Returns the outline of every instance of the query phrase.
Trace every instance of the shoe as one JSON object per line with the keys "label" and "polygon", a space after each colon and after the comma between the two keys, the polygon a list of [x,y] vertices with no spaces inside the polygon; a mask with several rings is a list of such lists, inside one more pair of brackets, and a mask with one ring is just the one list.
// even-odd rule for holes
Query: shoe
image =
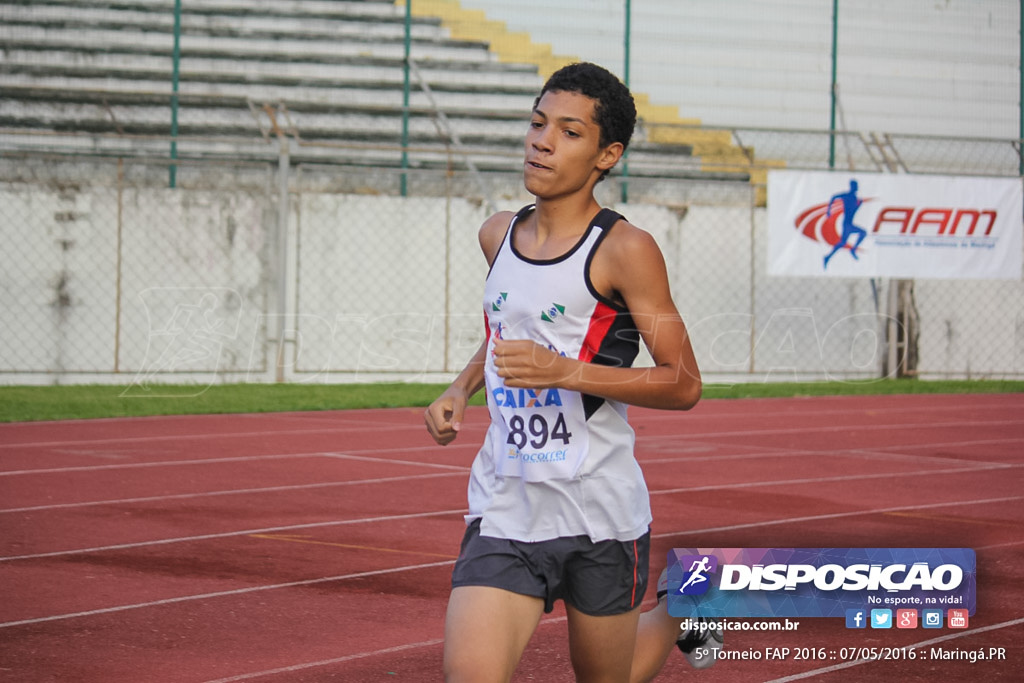
{"label": "shoe", "polygon": [[[706,628],[711,622],[704,617],[689,618],[697,627],[682,631],[677,639],[676,644],[692,667],[699,669],[707,669],[713,665],[718,657],[709,652],[695,653],[698,648],[705,650],[721,650],[724,646],[724,632],[719,628]],[[667,568],[661,573],[657,586],[657,598],[660,603],[663,598],[667,598]]]}

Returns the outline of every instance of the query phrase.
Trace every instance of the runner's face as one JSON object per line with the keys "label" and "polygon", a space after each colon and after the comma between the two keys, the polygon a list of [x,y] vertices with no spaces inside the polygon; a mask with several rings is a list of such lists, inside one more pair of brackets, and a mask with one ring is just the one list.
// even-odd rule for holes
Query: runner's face
{"label": "runner's face", "polygon": [[613,166],[621,154],[621,144],[613,143],[605,148],[600,145],[601,131],[594,119],[595,100],[575,92],[549,91],[543,95],[532,115],[525,143],[524,181],[528,191],[540,198],[550,198],[570,194],[595,183],[605,169]]}

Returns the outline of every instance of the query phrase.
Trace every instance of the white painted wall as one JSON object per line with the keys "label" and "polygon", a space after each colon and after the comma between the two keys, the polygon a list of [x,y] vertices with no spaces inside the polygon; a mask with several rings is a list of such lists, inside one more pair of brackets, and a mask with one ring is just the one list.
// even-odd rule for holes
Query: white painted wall
{"label": "white painted wall", "polygon": [[[390,197],[307,192],[291,196],[283,301],[278,297],[276,215],[273,199],[256,192],[152,189],[69,188],[62,191],[0,183],[0,200],[10,218],[0,221],[0,307],[4,312],[0,342],[0,383],[134,382],[142,395],[152,395],[163,382],[275,381],[277,329],[283,321],[287,339],[281,373],[287,381],[435,380],[460,370],[483,338],[481,297],[486,267],[475,236],[487,210],[463,199]],[[634,202],[617,209],[655,236],[664,252],[675,299],[689,327],[699,362],[709,381],[763,377],[781,380],[877,376],[883,351],[870,281],[766,277],[764,210],[741,205],[693,205],[683,209]],[[932,373],[1020,376],[1024,371],[1024,282],[917,282],[922,322],[921,367]]]}
{"label": "white painted wall", "polygon": [[[837,79],[846,129],[855,131],[1012,138],[1020,134],[1019,80],[1020,72],[1019,2],[1014,0],[843,0],[839,2]],[[832,3],[827,0],[636,0],[632,1],[631,88],[649,94],[655,103],[678,106],[682,118],[699,118],[705,125],[825,130],[829,127],[832,35]],[[600,63],[622,76],[624,60],[624,0],[462,0],[462,6],[484,10],[490,18],[506,22],[510,30],[530,32],[536,42],[551,43],[554,52]]]}

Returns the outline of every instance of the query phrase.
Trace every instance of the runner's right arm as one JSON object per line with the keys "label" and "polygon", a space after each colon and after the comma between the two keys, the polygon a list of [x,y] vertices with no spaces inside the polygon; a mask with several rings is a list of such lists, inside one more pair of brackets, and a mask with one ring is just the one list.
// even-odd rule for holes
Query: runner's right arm
{"label": "runner's right arm", "polygon": [[469,398],[484,386],[484,361],[487,348],[486,338],[465,368],[451,385],[426,409],[424,417],[427,429],[433,439],[440,445],[446,445],[455,439],[459,431]]}
{"label": "runner's right arm", "polygon": [[[446,445],[455,439],[459,430],[469,398],[484,387],[484,365],[487,348],[486,337],[480,347],[454,382],[426,409],[424,417],[427,429],[433,439],[440,445]],[[499,212],[486,220],[479,231],[478,237],[481,249],[489,266],[492,264],[510,223],[513,214],[506,212]]]}

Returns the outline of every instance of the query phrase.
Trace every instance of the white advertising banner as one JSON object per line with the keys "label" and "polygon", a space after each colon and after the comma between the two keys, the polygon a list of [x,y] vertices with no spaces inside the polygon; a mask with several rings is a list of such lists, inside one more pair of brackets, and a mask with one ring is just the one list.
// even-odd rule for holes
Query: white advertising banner
{"label": "white advertising banner", "polygon": [[1024,224],[1023,187],[1020,179],[827,172],[771,171],[768,177],[767,204],[768,226],[768,274],[790,276],[930,278],[947,279],[1020,279],[1022,275]]}

